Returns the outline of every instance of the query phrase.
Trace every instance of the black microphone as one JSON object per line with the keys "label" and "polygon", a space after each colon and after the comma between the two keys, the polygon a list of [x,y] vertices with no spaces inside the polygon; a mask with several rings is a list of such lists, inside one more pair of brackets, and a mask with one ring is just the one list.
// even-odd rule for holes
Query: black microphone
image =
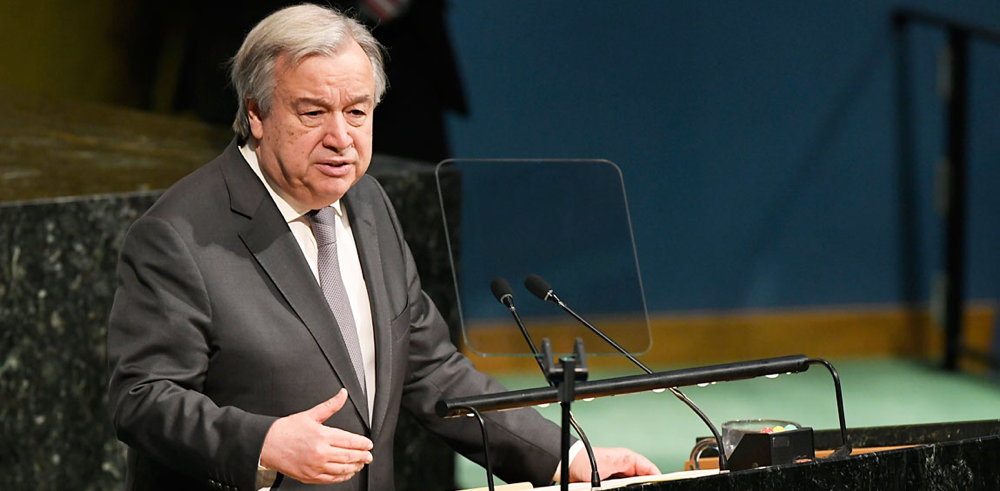
{"label": "black microphone", "polygon": [[510,310],[514,310],[513,301],[513,294],[512,289],[508,282],[503,277],[495,277],[490,284],[491,291],[498,301]]}
{"label": "black microphone", "polygon": [[654,373],[650,369],[640,362],[626,350],[600,330],[591,324],[567,306],[554,292],[553,288],[544,279],[537,275],[533,274],[527,277],[524,282],[526,289],[541,300],[556,304],[600,337],[607,343],[625,356],[633,363],[648,374]]}
{"label": "black microphone", "polygon": [[[513,292],[508,282],[503,277],[495,277],[491,282],[491,290],[497,300],[511,312],[539,367],[544,376],[546,371],[538,350],[520,318],[513,303]],[[589,440],[581,427],[576,421],[571,412],[569,418],[571,424],[583,442],[592,467],[592,488],[599,488],[601,483],[594,452]],[[546,377],[551,387],[554,383]],[[562,466],[568,466],[569,462],[563,462]]]}
{"label": "black microphone", "polygon": [[525,279],[524,284],[527,290],[534,295],[544,301],[550,301],[557,304],[561,304],[562,303],[554,293],[553,289],[544,279],[537,275],[531,274]]}
{"label": "black microphone", "polygon": [[535,356],[536,361],[544,375],[545,369],[542,361],[538,355],[539,353],[518,314],[513,302],[513,292],[508,282],[503,277],[495,277],[491,282],[490,287],[495,298],[509,310],[514,318],[523,336],[532,352]]}
{"label": "black microphone", "polygon": [[[531,274],[525,279],[524,284],[527,290],[540,299],[557,305],[626,357],[634,364],[648,374],[653,374],[652,370],[638,360],[602,331],[591,324],[571,309],[557,296],[549,283],[536,274]],[[675,387],[668,387],[668,390],[696,413],[709,428],[716,440],[719,450],[719,459],[720,469],[727,470],[728,464],[722,443],[721,436],[715,426],[693,401]]]}

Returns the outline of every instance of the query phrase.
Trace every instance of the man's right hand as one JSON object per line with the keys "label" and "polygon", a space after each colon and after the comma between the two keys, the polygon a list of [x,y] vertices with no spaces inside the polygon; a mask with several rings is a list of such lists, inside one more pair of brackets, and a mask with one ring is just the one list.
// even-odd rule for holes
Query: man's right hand
{"label": "man's right hand", "polygon": [[336,396],[308,410],[281,418],[274,422],[266,435],[261,453],[260,461],[263,466],[305,483],[335,483],[348,480],[372,460],[372,443],[368,438],[336,428],[328,427],[321,424],[342,408],[348,397],[344,388]]}

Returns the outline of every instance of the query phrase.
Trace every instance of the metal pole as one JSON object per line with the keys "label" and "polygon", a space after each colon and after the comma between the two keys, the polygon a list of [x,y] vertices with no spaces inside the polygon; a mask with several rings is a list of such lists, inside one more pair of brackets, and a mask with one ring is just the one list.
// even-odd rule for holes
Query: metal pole
{"label": "metal pole", "polygon": [[945,255],[944,315],[945,344],[944,369],[956,370],[961,352],[964,304],[966,245],[966,203],[968,94],[967,90],[968,70],[968,33],[953,27],[948,32],[948,70],[947,85],[942,92],[945,99],[947,119],[946,162],[946,182]]}

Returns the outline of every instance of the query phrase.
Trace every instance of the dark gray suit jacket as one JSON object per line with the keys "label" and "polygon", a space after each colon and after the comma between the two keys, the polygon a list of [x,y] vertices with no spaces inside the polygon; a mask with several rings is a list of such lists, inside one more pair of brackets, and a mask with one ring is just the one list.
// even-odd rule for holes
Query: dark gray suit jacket
{"label": "dark gray suit jacket", "polygon": [[[429,429],[474,460],[482,462],[479,427],[469,417],[442,421],[432,410],[438,399],[503,390],[497,382],[480,372],[450,343],[446,324],[423,290],[391,203],[376,180],[365,175],[343,198],[353,228],[372,307],[376,349],[376,392],[372,420],[334,318],[290,230],[260,180],[245,162],[234,140],[221,156],[177,183],[132,226],[125,240],[119,264],[119,284],[111,316],[108,344],[111,416],[119,439],[129,445],[127,489],[250,489],[254,486],[257,462],[266,433],[274,419],[310,408],[347,387],[351,400],[325,424],[370,437],[374,444],[373,461],[362,474],[347,482],[322,489],[393,489],[393,438],[400,407],[409,410]],[[491,459],[499,475],[510,481],[549,482],[559,459],[558,428],[530,409],[490,414]],[[293,489],[304,485],[286,477],[279,488]]]}

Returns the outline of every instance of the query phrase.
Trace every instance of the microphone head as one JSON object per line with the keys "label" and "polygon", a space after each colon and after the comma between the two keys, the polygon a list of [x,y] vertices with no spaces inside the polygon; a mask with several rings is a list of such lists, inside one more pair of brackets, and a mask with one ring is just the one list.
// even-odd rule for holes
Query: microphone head
{"label": "microphone head", "polygon": [[512,289],[508,282],[503,277],[495,277],[491,282],[490,287],[493,294],[499,302],[506,305],[505,299],[512,299]]}
{"label": "microphone head", "polygon": [[552,287],[543,279],[539,276],[535,274],[531,274],[524,281],[525,288],[531,293],[543,301],[550,301],[553,291]]}

